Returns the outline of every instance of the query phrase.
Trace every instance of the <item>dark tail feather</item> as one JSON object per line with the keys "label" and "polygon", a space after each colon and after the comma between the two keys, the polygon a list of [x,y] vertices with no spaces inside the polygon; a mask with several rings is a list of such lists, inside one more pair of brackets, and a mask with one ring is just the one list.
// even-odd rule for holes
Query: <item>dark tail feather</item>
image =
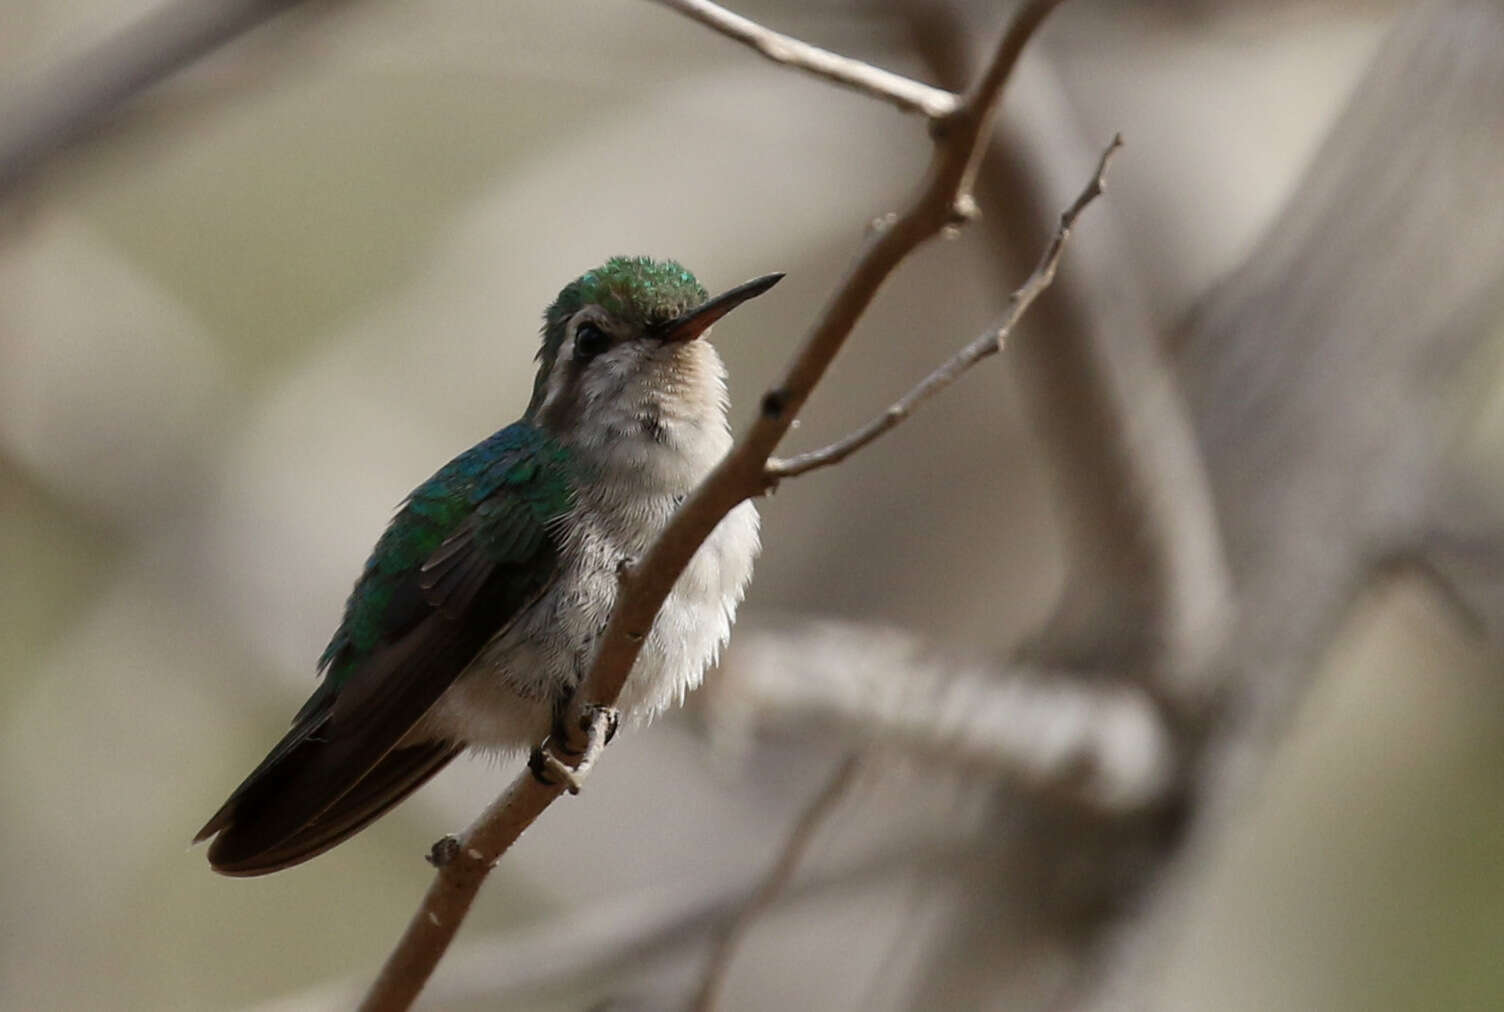
{"label": "dark tail feather", "polygon": [[444,741],[394,749],[352,785],[348,783],[349,756],[337,744],[306,738],[284,754],[274,766],[243,786],[200,832],[198,839],[217,833],[207,855],[213,869],[230,876],[253,876],[273,872],[308,860],[356,833],[413,792],[452,760],[464,747]]}

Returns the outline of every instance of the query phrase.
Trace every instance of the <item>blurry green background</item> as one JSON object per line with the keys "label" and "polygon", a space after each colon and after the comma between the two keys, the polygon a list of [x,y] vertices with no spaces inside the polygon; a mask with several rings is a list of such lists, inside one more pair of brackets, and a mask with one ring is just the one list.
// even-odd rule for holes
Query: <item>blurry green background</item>
{"label": "blurry green background", "polygon": [[[521,413],[541,310],[570,277],[618,252],[678,257],[713,290],[774,269],[790,273],[776,293],[718,328],[739,426],[842,270],[869,220],[904,198],[927,157],[923,125],[873,101],[788,73],[647,2],[368,1],[297,12],[157,88],[98,138],[52,162],[0,210],[0,1001],[3,1009],[317,1007],[318,984],[372,974],[427,884],[426,845],[469,820],[512,768],[466,760],[369,832],[310,865],[254,882],[216,878],[186,840],[277,736],[302,698],[353,575],[397,502],[441,462]],[[1377,586],[1352,618],[1313,697],[1196,903],[1160,1007],[1176,1009],[1401,1009],[1504,1007],[1504,682],[1491,655],[1420,585]],[[1111,193],[1166,329],[1247,250],[1296,177],[1394,14],[1384,3],[1092,5],[1066,7],[1040,37],[1090,128],[1128,138]],[[813,612],[905,624],[932,638],[998,649],[1047,612],[1060,566],[1036,452],[1016,402],[1004,356],[847,467],[789,484],[763,506],[767,546],[744,620]],[[462,938],[541,925],[597,895],[746,881],[768,862],[820,770],[762,751],[740,764],[708,762],[694,713],[673,716],[615,746],[586,793],[552,809],[500,867]],[[985,323],[1017,278],[998,279],[983,241],[972,235],[925,249],[885,291],[793,436],[812,446],[862,420]],[[901,932],[889,897],[787,915],[753,940],[732,979],[733,1008],[887,1008],[867,984]],[[130,0],[0,0],[0,93],[145,11]],[[746,4],[745,12],[815,42],[918,74],[896,20],[857,5]],[[1486,383],[1467,453],[1492,461],[1504,437],[1504,402]],[[577,1008],[603,985],[589,979],[536,994],[536,1007]],[[838,936],[842,953],[832,966],[806,956]],[[903,802],[877,793],[867,810]]]}

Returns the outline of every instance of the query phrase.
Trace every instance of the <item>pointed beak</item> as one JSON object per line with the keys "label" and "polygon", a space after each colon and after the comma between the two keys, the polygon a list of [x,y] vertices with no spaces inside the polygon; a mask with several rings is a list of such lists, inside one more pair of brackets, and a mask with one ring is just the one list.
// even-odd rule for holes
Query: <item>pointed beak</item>
{"label": "pointed beak", "polygon": [[741,304],[768,291],[785,276],[782,272],[765,275],[737,286],[663,324],[658,330],[657,336],[663,341],[670,342],[690,341],[699,337],[714,324]]}

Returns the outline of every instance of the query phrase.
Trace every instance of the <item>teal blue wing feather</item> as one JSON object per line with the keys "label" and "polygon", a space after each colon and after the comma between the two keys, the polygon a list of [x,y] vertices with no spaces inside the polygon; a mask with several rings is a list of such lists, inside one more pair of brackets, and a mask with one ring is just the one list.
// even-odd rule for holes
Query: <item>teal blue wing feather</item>
{"label": "teal blue wing feather", "polygon": [[[347,602],[344,618],[319,661],[329,683],[338,688],[379,643],[395,638],[424,616],[429,600],[418,574],[454,538],[447,554],[451,560],[464,545],[478,550],[486,564],[524,566],[536,556],[550,522],[568,510],[571,492],[567,482],[565,453],[534,427],[519,422],[504,429],[452,461],[412,493],[377,544]],[[473,543],[465,534],[481,534]]]}
{"label": "teal blue wing feather", "polygon": [[209,857],[217,869],[233,874],[258,874],[306,859],[363,827],[447,762],[457,749],[448,747],[419,754],[397,745],[494,634],[550,583],[557,561],[556,523],[571,507],[566,452],[533,427],[520,423],[502,430],[448,464],[410,496],[379,541],[347,601],[344,618],[320,661],[325,679],[296,717],[291,731],[200,832],[199,839],[218,833]]}

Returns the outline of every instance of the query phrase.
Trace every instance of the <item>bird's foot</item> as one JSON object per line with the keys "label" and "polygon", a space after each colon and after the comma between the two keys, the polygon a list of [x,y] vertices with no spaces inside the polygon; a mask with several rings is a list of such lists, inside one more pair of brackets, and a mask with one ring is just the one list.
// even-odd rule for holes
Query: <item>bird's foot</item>
{"label": "bird's foot", "polygon": [[540,783],[550,788],[563,786],[570,794],[578,794],[582,786],[574,768],[554,753],[553,739],[551,737],[533,749],[528,762],[528,768]]}
{"label": "bird's foot", "polygon": [[588,734],[599,725],[605,734],[601,745],[609,745],[614,739],[620,727],[621,717],[620,712],[617,708],[596,704],[588,704],[580,720],[580,729]]}
{"label": "bird's foot", "polygon": [[530,756],[529,768],[540,782],[549,787],[563,786],[572,794],[578,794],[582,780],[604,747],[612,741],[620,725],[620,712],[613,707],[591,704],[585,707],[580,720],[580,731],[586,735],[584,749],[576,750],[569,746],[570,736],[565,730],[565,711],[561,710],[556,719],[554,731]]}
{"label": "bird's foot", "polygon": [[567,725],[569,712],[567,707],[559,709],[555,715],[554,725],[549,738],[553,745],[553,751],[560,757],[572,763],[588,752],[592,743],[589,738],[598,725],[604,732],[603,746],[611,743],[620,727],[620,712],[616,708],[597,704],[587,704],[583,709],[577,726],[578,730],[587,736],[583,748],[578,750],[571,748],[569,743],[574,737]]}

